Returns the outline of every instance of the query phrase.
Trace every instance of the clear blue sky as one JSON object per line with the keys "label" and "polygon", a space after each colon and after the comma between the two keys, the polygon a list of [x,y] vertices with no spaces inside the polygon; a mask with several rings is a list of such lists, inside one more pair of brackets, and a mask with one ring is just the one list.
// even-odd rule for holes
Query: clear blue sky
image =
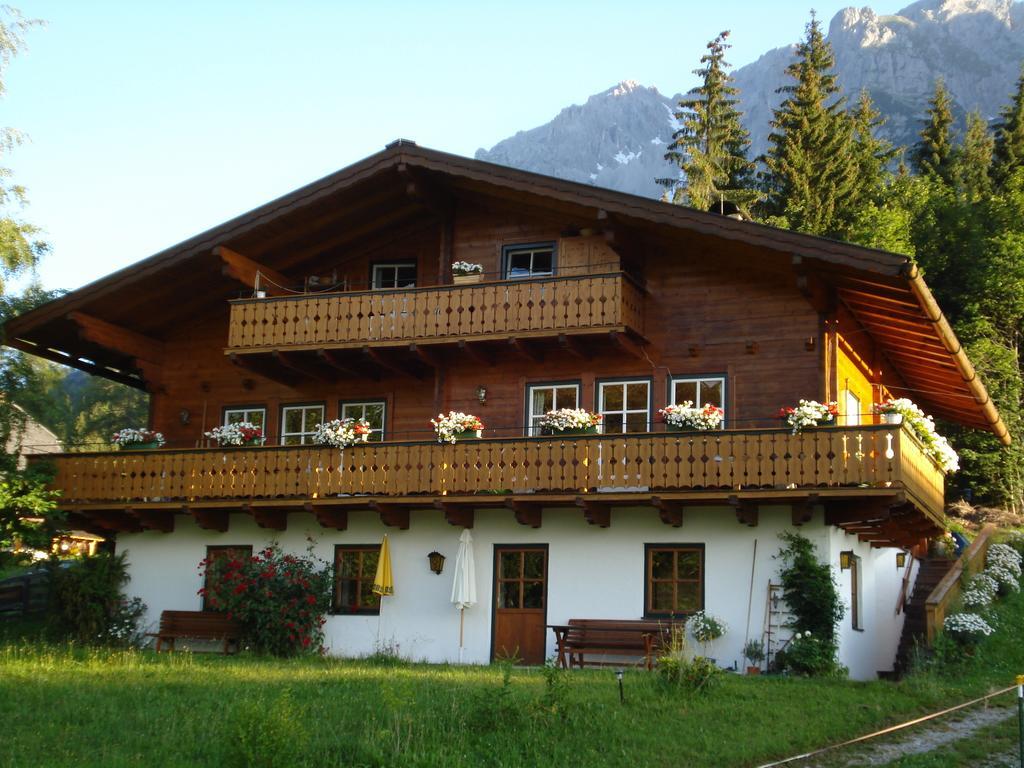
{"label": "clear blue sky", "polygon": [[[732,29],[731,64],[743,66],[768,49],[797,41],[809,16],[811,0],[735,0],[729,3],[687,2],[469,2],[223,1],[20,2],[12,0],[26,15],[48,21],[28,35],[29,50],[9,66],[2,122],[26,132],[32,140],[4,160],[31,195],[26,218],[44,229],[53,249],[38,272],[46,287],[75,288],[371,154],[396,137],[466,156],[515,132],[545,123],[562,108],[629,78],[671,95],[689,87],[705,43],[723,29]],[[848,2],[813,3],[825,24]],[[880,1],[873,6],[878,13],[893,13],[905,3]]]}

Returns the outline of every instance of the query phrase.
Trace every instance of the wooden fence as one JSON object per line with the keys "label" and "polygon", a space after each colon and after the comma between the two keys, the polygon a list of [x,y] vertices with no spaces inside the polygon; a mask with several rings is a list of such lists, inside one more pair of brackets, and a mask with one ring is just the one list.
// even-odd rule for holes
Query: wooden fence
{"label": "wooden fence", "polygon": [[948,610],[960,597],[963,580],[979,572],[984,568],[989,546],[996,529],[994,525],[989,524],[982,529],[949,571],[936,586],[926,600],[925,606],[926,622],[926,634],[928,645],[932,643],[938,631],[942,629]]}

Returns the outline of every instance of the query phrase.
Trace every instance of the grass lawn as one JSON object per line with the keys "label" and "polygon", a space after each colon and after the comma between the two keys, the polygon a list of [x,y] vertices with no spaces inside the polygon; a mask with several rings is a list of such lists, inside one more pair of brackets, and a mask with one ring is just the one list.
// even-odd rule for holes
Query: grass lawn
{"label": "grass lawn", "polygon": [[[1024,623],[1024,599],[1019,594],[1002,602],[999,631],[966,664],[922,671],[899,683],[728,676],[708,695],[694,696],[662,685],[656,676],[634,670],[626,673],[626,704],[620,704],[612,671],[584,671],[551,675],[543,670],[448,666],[309,658],[291,660],[71,649],[15,640],[13,625],[0,638],[0,721],[3,725],[1,766],[99,766],[256,765],[291,766],[738,766],[755,764],[861,734],[1012,683],[1014,674],[1024,671],[1024,646],[1014,634]],[[907,766],[947,763],[909,762]]]}

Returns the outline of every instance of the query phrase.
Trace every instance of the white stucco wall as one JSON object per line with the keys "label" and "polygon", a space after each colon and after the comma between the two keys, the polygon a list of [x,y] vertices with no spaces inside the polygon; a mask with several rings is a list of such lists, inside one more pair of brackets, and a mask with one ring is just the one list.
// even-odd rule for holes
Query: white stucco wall
{"label": "white stucco wall", "polygon": [[[705,609],[727,621],[730,631],[709,650],[722,666],[743,665],[742,648],[746,640],[763,636],[768,581],[778,582],[778,532],[791,527],[789,506],[761,507],[758,527],[739,525],[731,508],[687,508],[681,529],[662,524],[652,508],[615,508],[609,529],[588,525],[579,510],[545,509],[541,529],[520,526],[507,509],[483,509],[476,512],[473,533],[479,604],[465,612],[465,661],[486,664],[490,658],[493,561],[495,544],[548,544],[549,550],[547,624],[565,623],[570,618],[641,619],[644,608],[644,545],[650,543],[705,544]],[[304,552],[308,535],[316,539],[316,554],[331,562],[335,544],[376,544],[389,533],[396,595],[384,599],[380,616],[329,616],[325,628],[329,653],[346,656],[369,655],[380,644],[395,647],[406,658],[439,662],[458,659],[458,614],[449,601],[460,529],[448,525],[439,510],[414,510],[409,531],[385,528],[374,512],[350,512],[348,531],[323,530],[309,514],[289,514],[286,532],[264,531],[245,514],[232,514],[228,534],[206,531],[180,516],[174,533],[121,534],[117,551],[127,551],[132,579],[127,590],[148,604],[148,621],[155,627],[162,609],[199,610],[201,577],[197,567],[208,545],[252,545],[255,549],[275,539],[288,551]],[[844,621],[840,658],[857,678],[866,678],[891,665],[900,633],[893,610],[902,572],[896,572],[893,550],[873,551],[825,524],[820,510],[801,529],[838,570],[838,550],[853,547],[863,558],[865,606],[878,606],[865,612],[865,632],[849,632]],[[448,557],[443,575],[430,573],[426,554],[435,549]],[[757,544],[752,593],[750,587],[755,539]],[[547,655],[554,653],[553,636],[548,632]],[[840,589],[849,592],[840,575]]]}

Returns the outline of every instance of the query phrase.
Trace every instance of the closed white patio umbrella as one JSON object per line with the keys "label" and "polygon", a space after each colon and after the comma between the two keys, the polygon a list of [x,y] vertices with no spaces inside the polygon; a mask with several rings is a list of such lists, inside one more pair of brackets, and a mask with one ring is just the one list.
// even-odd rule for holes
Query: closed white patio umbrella
{"label": "closed white patio umbrella", "polygon": [[464,613],[466,608],[475,605],[477,601],[475,578],[475,566],[472,537],[468,529],[464,529],[460,537],[460,541],[455,564],[455,572],[451,597],[451,601],[460,612],[459,649],[459,662],[462,663],[464,648],[463,643]]}

